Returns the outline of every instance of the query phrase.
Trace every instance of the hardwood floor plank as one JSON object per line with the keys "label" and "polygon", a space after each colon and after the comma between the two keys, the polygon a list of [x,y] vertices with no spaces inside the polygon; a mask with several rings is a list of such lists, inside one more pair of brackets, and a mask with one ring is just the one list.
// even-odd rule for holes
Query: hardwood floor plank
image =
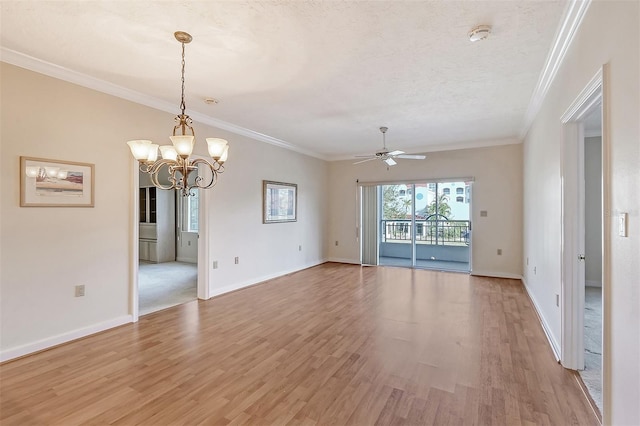
{"label": "hardwood floor plank", "polygon": [[599,424],[571,373],[556,363],[520,281],[388,267],[367,267],[328,263],[206,301],[196,301],[145,316],[136,324],[123,326],[46,351],[0,365],[0,422],[4,425],[146,424],[267,425],[406,425],[565,424],[595,425]]}

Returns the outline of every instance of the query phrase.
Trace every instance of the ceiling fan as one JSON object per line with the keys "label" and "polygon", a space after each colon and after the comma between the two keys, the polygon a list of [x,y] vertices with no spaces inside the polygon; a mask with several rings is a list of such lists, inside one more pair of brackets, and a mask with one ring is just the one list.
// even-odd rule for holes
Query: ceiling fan
{"label": "ceiling fan", "polygon": [[381,160],[389,166],[397,165],[397,162],[393,159],[397,158],[406,159],[422,160],[426,158],[426,155],[412,154],[405,154],[404,151],[397,150],[389,151],[386,146],[386,142],[385,135],[388,129],[387,127],[379,127],[383,137],[383,149],[375,154],[363,156],[355,156],[358,158],[365,158],[364,160],[360,160],[352,164],[358,164],[377,159]]}

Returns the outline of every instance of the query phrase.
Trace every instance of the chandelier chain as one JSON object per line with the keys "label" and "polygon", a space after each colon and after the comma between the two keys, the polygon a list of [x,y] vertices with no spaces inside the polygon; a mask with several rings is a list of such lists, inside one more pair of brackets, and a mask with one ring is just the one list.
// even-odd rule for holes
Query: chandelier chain
{"label": "chandelier chain", "polygon": [[182,46],[182,59],[181,64],[182,68],[181,73],[181,84],[182,82],[181,91],[181,101],[180,108],[181,106],[182,115],[185,115],[185,111],[186,107],[184,98],[185,86],[185,44],[183,41]]}

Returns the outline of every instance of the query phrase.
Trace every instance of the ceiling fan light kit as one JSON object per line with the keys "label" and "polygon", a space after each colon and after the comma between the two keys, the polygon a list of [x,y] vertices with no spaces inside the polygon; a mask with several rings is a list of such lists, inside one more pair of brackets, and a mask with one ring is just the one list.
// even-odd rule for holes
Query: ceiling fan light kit
{"label": "ceiling fan light kit", "polygon": [[380,151],[372,155],[360,156],[356,156],[356,158],[365,158],[365,159],[352,163],[354,164],[358,164],[378,159],[383,161],[388,166],[392,166],[398,163],[393,159],[397,158],[418,160],[422,160],[426,158],[426,155],[416,154],[405,154],[405,152],[400,150],[389,151],[386,146],[386,140],[385,136],[388,128],[383,126],[379,128],[379,129],[382,134],[383,140],[383,149]]}

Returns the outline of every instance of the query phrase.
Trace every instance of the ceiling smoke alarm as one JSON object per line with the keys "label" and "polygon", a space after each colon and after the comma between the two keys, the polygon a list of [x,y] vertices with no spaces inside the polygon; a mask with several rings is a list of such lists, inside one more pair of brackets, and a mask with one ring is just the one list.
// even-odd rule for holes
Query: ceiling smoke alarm
{"label": "ceiling smoke alarm", "polygon": [[471,30],[468,35],[471,42],[474,42],[486,39],[489,35],[491,32],[491,26],[487,25],[479,25]]}

